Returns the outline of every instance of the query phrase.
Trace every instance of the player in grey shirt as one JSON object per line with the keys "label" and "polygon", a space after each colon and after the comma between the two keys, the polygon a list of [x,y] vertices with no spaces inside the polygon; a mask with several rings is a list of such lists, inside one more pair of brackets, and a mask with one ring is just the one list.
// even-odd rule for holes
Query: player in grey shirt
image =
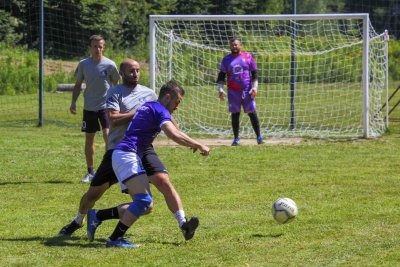
{"label": "player in grey shirt", "polygon": [[105,44],[104,38],[98,35],[94,35],[89,38],[89,49],[92,56],[80,61],[75,71],[76,81],[73,92],[70,110],[71,114],[76,114],[76,102],[80,94],[83,81],[86,81],[86,88],[83,93],[84,99],[82,130],[85,134],[85,154],[88,171],[81,182],[88,182],[93,178],[94,172],[94,141],[96,132],[100,130],[100,123],[102,128],[103,136],[107,150],[109,126],[108,119],[105,112],[107,92],[112,85],[116,85],[120,77],[115,63],[103,55]]}
{"label": "player in grey shirt", "polygon": [[[96,222],[90,226],[93,234],[89,234],[89,239],[93,240],[95,230],[102,220],[107,219],[118,219],[122,212],[122,208],[115,207],[110,209],[99,211],[91,210],[95,203],[111,185],[118,182],[112,167],[112,161],[111,157],[114,149],[123,138],[127,128],[133,116],[138,108],[145,102],[157,100],[157,96],[154,91],[138,83],[140,75],[140,64],[132,59],[128,59],[120,64],[120,72],[123,81],[123,85],[118,85],[109,91],[106,103],[107,107],[106,110],[110,120],[109,149],[105,154],[88,190],[81,198],[78,214],[72,221],[60,230],[59,235],[65,236],[69,236],[77,230],[82,227],[84,218],[88,213],[88,223],[90,218]],[[169,208],[174,215],[179,225],[183,232],[185,239],[191,238],[198,225],[198,219],[194,216],[188,221],[186,221],[183,205],[179,196],[169,179],[168,173],[165,167],[158,157],[152,146],[148,146],[143,155],[142,162],[151,183],[163,194]]]}

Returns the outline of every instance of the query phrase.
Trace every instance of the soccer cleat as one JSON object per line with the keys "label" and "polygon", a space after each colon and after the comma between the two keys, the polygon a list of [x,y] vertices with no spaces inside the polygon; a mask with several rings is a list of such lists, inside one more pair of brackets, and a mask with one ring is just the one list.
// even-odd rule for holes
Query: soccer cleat
{"label": "soccer cleat", "polygon": [[258,136],[257,139],[257,144],[264,144],[265,142],[262,136]]}
{"label": "soccer cleat", "polygon": [[99,220],[97,218],[95,209],[89,209],[87,215],[87,234],[90,242],[94,240],[95,232],[98,226],[100,226],[102,222]]}
{"label": "soccer cleat", "polygon": [[72,222],[66,225],[60,230],[59,235],[60,236],[70,236],[77,230],[83,226],[79,224],[74,220]]}
{"label": "soccer cleat", "polygon": [[137,244],[132,243],[128,242],[125,238],[121,237],[114,241],[108,238],[106,241],[106,247],[111,247],[128,248],[136,248],[140,246]]}
{"label": "soccer cleat", "polygon": [[235,138],[232,143],[232,146],[238,146],[240,143],[240,139],[239,138]]}
{"label": "soccer cleat", "polygon": [[185,240],[189,240],[192,239],[198,226],[199,226],[199,219],[196,217],[192,217],[190,220],[185,222],[181,227]]}
{"label": "soccer cleat", "polygon": [[89,183],[93,180],[94,176],[93,174],[89,173],[87,173],[84,178],[81,179],[81,182],[84,183]]}

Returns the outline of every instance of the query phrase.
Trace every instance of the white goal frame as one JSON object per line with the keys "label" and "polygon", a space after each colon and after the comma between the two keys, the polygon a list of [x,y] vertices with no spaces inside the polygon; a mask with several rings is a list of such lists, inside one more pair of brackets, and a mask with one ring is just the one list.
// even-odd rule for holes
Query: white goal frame
{"label": "white goal frame", "polygon": [[[356,136],[366,138],[378,136],[382,134],[382,132],[375,132],[370,130],[370,121],[374,119],[370,114],[369,97],[369,87],[370,81],[368,59],[369,61],[370,37],[371,26],[368,13],[355,13],[353,14],[314,14],[292,15],[150,15],[149,31],[150,33],[150,64],[149,68],[150,74],[150,87],[157,91],[160,90],[156,86],[156,67],[157,63],[156,54],[157,43],[156,36],[156,23],[160,20],[170,20],[189,21],[198,20],[221,21],[227,20],[244,21],[255,21],[266,20],[270,21],[279,20],[289,20],[293,21],[304,20],[328,20],[335,19],[339,20],[344,19],[357,19],[362,20],[362,32],[363,36],[362,41],[363,52],[362,67],[362,77],[363,105],[362,109],[363,115],[363,132],[362,136]],[[388,107],[388,84],[387,43],[386,45],[386,58],[385,81],[386,90],[384,90],[386,94],[386,107]],[[386,117],[385,125],[387,129],[388,126],[388,108],[381,112]],[[174,78],[171,73],[169,78]],[[327,135],[321,137],[332,137]],[[171,59],[171,68],[173,63]],[[217,75],[218,69],[215,70]],[[202,133],[207,135],[207,132]],[[285,136],[288,134],[282,134]]]}

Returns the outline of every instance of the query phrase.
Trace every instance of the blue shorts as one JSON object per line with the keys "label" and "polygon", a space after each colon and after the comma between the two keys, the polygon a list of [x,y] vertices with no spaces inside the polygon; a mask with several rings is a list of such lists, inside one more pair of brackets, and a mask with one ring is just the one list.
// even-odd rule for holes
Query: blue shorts
{"label": "blue shorts", "polygon": [[98,131],[100,131],[100,124],[102,129],[109,128],[109,122],[105,110],[93,111],[83,110],[83,117],[81,131],[83,132],[90,133],[94,133]]}
{"label": "blue shorts", "polygon": [[229,112],[233,113],[237,113],[241,111],[241,106],[243,106],[243,110],[245,113],[252,112],[256,111],[256,106],[255,99],[251,98],[251,95],[249,94],[249,90],[237,90],[229,89],[228,87],[228,94]]}

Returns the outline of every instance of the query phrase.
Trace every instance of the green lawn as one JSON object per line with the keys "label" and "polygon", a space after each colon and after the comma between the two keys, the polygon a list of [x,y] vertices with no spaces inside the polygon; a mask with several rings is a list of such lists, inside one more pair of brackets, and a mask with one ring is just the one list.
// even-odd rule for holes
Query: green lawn
{"label": "green lawn", "polygon": [[[89,186],[79,182],[85,171],[83,151],[83,136],[78,127],[71,128],[49,124],[42,128],[31,126],[0,126],[0,200],[2,204],[0,222],[0,266],[120,266],[124,265],[143,266],[396,266],[400,261],[400,239],[398,232],[400,228],[399,167],[400,125],[392,123],[389,133],[382,137],[368,140],[340,141],[307,139],[299,144],[291,144],[232,147],[227,146],[213,147],[211,155],[205,158],[184,148],[160,147],[155,148],[170,171],[171,179],[181,196],[188,216],[196,215],[200,217],[200,226],[193,240],[185,242],[160,193],[153,190],[155,205],[154,213],[140,219],[128,232],[130,241],[142,244],[139,249],[110,249],[105,247],[105,241],[118,221],[107,221],[99,228],[94,242],[88,242],[84,228],[70,238],[57,238],[58,231],[75,216],[79,199]],[[294,222],[286,225],[276,225],[271,215],[271,205],[278,197],[290,197],[298,203],[299,215]],[[96,205],[97,209],[110,207],[129,200],[115,185]],[[104,149],[100,134],[96,139],[96,162],[99,163]]]}

